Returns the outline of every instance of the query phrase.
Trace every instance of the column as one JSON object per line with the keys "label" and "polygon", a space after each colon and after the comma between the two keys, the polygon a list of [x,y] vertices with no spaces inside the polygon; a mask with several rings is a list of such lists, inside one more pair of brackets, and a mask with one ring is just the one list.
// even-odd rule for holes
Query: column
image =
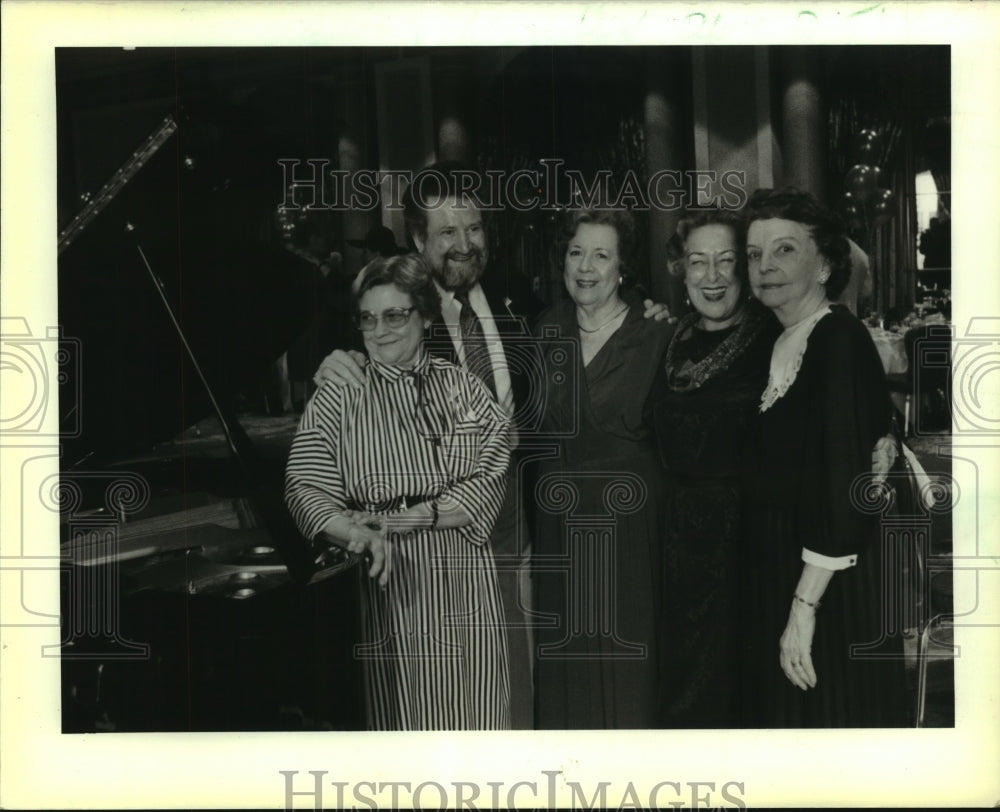
{"label": "column", "polygon": [[[660,170],[677,170],[683,172],[692,167],[690,102],[691,92],[690,54],[688,48],[649,49],[647,54],[646,69],[647,90],[644,102],[644,129],[646,148],[647,170],[649,176]],[[683,285],[677,280],[671,279],[667,272],[667,242],[674,233],[681,214],[680,210],[661,210],[653,206],[649,216],[649,248],[651,292],[655,300],[666,303],[673,312],[678,312],[684,297]]]}
{"label": "column", "polygon": [[468,86],[468,77],[474,76],[473,67],[476,63],[464,50],[453,55],[445,54],[435,58],[432,89],[435,111],[435,141],[438,160],[453,160],[470,163],[474,155],[470,125],[470,110],[469,97],[472,89]]}
{"label": "column", "polygon": [[[345,76],[340,97],[340,108],[344,117],[337,144],[337,169],[350,173],[345,184],[347,189],[352,188],[353,173],[363,169],[376,169],[377,165],[370,163],[367,149],[366,124],[369,113],[368,106],[371,91],[363,76]],[[344,272],[352,277],[361,269],[363,254],[361,249],[347,245],[346,240],[363,239],[370,227],[379,223],[381,218],[379,209],[371,211],[344,209],[342,221]]]}
{"label": "column", "polygon": [[813,193],[821,200],[831,203],[836,201],[826,201],[826,164],[828,133],[828,124],[825,104],[819,88],[819,60],[812,48],[796,46],[780,49],[779,72],[781,83],[782,138],[784,183]]}

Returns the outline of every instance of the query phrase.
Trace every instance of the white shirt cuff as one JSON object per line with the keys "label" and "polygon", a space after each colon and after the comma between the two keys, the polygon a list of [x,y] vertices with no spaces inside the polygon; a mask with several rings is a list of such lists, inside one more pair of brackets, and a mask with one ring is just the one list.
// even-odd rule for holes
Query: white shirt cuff
{"label": "white shirt cuff", "polygon": [[831,557],[820,554],[806,548],[802,548],[802,559],[805,563],[814,565],[826,570],[837,571],[847,569],[856,565],[858,556],[854,554],[838,557]]}

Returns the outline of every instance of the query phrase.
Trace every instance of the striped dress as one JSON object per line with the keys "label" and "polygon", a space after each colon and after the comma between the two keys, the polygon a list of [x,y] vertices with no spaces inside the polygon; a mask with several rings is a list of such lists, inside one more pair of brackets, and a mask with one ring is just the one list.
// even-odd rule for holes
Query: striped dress
{"label": "striped dress", "polygon": [[510,454],[508,421],[480,381],[452,363],[422,354],[412,371],[369,360],[364,389],[324,385],[307,405],[291,449],[286,474],[286,500],[300,530],[313,540],[330,519],[349,507],[377,513],[398,509],[400,496],[410,501],[437,497],[442,516],[451,505],[460,505],[474,520],[464,527],[391,534],[388,545],[389,581],[384,589],[373,579],[365,579],[362,614],[365,640],[354,652],[364,666],[369,729],[387,730],[508,729],[509,677],[503,611],[489,535],[504,498]]}

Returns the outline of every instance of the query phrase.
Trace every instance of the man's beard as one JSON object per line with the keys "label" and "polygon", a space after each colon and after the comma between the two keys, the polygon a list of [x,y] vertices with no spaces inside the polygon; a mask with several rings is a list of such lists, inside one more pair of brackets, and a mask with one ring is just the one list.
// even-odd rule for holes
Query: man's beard
{"label": "man's beard", "polygon": [[466,254],[451,250],[443,257],[440,266],[432,268],[433,274],[443,289],[451,291],[462,291],[470,289],[478,282],[484,272],[487,256],[486,250],[476,247],[470,247]]}

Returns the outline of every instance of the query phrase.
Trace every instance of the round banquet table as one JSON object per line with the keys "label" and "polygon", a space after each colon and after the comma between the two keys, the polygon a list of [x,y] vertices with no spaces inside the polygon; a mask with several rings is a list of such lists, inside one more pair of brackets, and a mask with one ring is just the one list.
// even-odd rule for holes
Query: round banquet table
{"label": "round banquet table", "polygon": [[868,328],[887,375],[900,375],[908,372],[908,361],[905,349],[903,335],[877,327]]}

